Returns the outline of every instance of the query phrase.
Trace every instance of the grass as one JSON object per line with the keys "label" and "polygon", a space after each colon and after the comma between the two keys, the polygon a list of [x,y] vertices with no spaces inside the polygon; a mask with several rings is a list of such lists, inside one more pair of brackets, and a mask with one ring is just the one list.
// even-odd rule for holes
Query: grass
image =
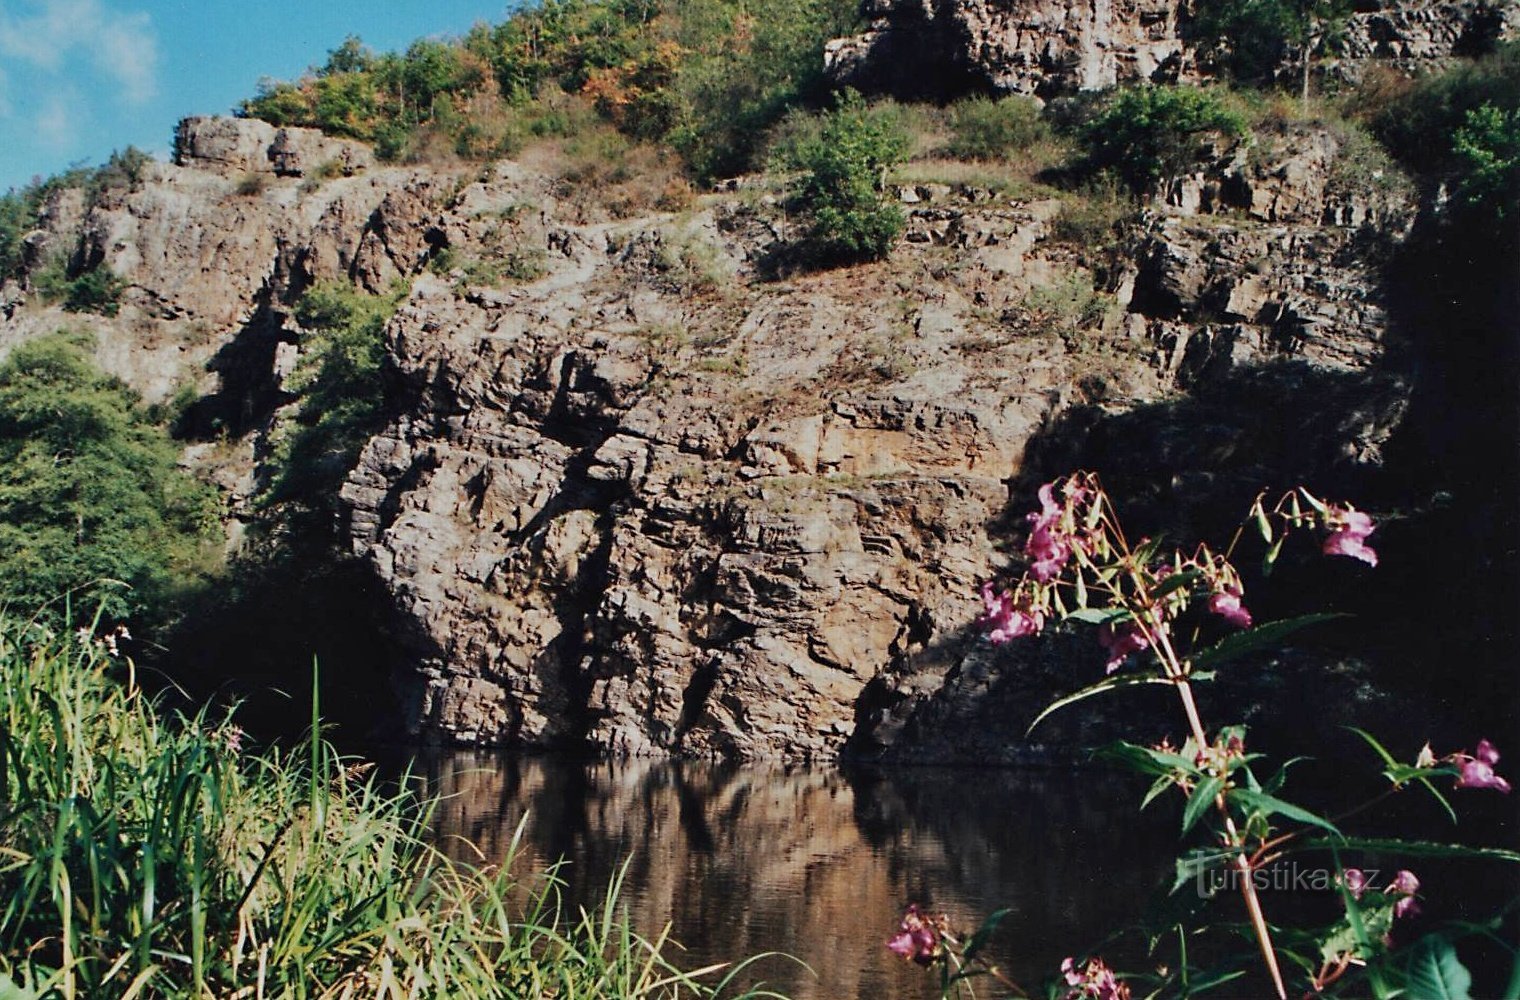
{"label": "grass", "polygon": [[430,807],[409,791],[409,781],[390,786],[328,747],[316,727],[298,747],[244,753],[241,733],[226,715],[171,716],[141,690],[129,661],[113,658],[98,641],[13,619],[0,621],[0,760],[0,997],[128,1000],[132,998],[543,997],[712,997],[723,995],[745,964],[684,972],[668,962],[666,931],[648,940],[633,930],[618,904],[620,879],[614,880],[600,909],[562,913],[552,872],[520,885],[508,864],[481,869],[449,861],[428,842]]}

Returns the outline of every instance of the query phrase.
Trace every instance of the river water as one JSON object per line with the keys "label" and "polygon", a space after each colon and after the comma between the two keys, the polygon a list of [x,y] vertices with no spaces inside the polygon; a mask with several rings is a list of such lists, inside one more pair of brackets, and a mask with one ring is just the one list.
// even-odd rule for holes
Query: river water
{"label": "river water", "polygon": [[970,929],[997,907],[1011,907],[993,946],[1001,965],[1031,990],[1056,971],[1062,958],[1092,945],[1114,927],[1136,918],[1149,898],[1171,880],[1176,817],[1159,808],[1137,819],[1135,782],[1126,776],[1087,771],[942,769],[844,770],[837,767],[647,761],[583,761],[458,753],[421,762],[433,791],[443,796],[437,821],[442,845],[458,857],[501,859],[526,815],[520,871],[532,871],[564,859],[567,903],[595,905],[620,864],[629,863],[623,897],[638,931],[653,936],[668,922],[685,950],[677,964],[695,967],[763,952],[783,952],[804,961],[813,971],[776,959],[759,966],[758,979],[797,1000],[934,996],[927,974],[884,950],[904,904],[915,900]]}

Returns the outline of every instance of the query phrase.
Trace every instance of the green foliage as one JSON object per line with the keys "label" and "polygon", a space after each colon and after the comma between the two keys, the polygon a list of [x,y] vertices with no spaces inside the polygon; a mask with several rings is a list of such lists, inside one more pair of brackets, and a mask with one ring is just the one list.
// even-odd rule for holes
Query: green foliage
{"label": "green foliage", "polygon": [[1194,9],[1192,31],[1205,55],[1214,58],[1238,81],[1259,84],[1272,82],[1278,69],[1291,58],[1297,59],[1302,73],[1307,73],[1308,62],[1334,38],[1352,8],[1349,0],[1199,0]]}
{"label": "green foliage", "polygon": [[1453,195],[1451,218],[1470,233],[1502,245],[1514,240],[1515,205],[1520,204],[1520,43],[1509,42],[1485,58],[1459,64],[1446,72],[1428,77],[1386,107],[1371,123],[1374,131],[1396,158],[1430,182],[1446,184]]}
{"label": "green foliage", "polygon": [[61,304],[66,311],[113,316],[117,315],[121,296],[126,286],[107,266],[100,265],[69,278],[65,261],[56,260],[33,275],[33,288],[44,302]]}
{"label": "green foliage", "polygon": [[1411,89],[1392,100],[1371,120],[1372,129],[1397,159],[1421,174],[1440,175],[1456,169],[1455,135],[1467,123],[1469,114],[1487,105],[1508,113],[1520,107],[1520,42],[1509,42],[1485,58],[1458,63],[1445,72],[1424,77]]}
{"label": "green foliage", "polygon": [[177,468],[177,450],[162,429],[149,423],[126,387],[97,370],[80,339],[61,333],[19,345],[0,369],[0,596],[11,607],[50,607],[49,617],[62,615],[62,599],[69,594],[76,608],[101,602],[107,616],[118,619],[162,616],[167,606],[213,558],[217,525],[215,494]]}
{"label": "green foliage", "polygon": [[1467,113],[1463,125],[1453,133],[1453,150],[1459,166],[1454,195],[1470,208],[1489,212],[1498,222],[1512,221],[1520,210],[1520,107],[1505,111],[1486,103]]}
{"label": "green foliage", "polygon": [[1023,96],[1011,96],[997,100],[981,97],[974,97],[959,102],[951,108],[950,120],[951,138],[944,149],[948,156],[967,160],[988,160],[1013,156],[1051,138],[1051,129],[1041,116],[1039,106],[1030,98]]}
{"label": "green foliage", "polygon": [[799,145],[793,166],[802,171],[796,202],[810,220],[806,251],[817,264],[836,264],[884,257],[890,251],[906,222],[900,207],[883,194],[884,171],[905,157],[908,147],[908,136],[891,108],[870,108],[856,92],[846,91],[837,98],[835,109],[821,116],[819,134]]}
{"label": "green foliage", "polygon": [[303,125],[373,142],[382,160],[416,155],[432,132],[445,137],[444,147],[464,157],[500,155],[521,133],[566,135],[558,94],[578,94],[589,100],[601,118],[636,140],[667,142],[679,152],[689,170],[702,180],[751,167],[763,131],[790,107],[822,93],[822,47],[827,39],[849,32],[856,5],[847,0],[548,0],[516,12],[498,26],[479,25],[459,42],[418,41],[403,54],[374,55],[355,37],[331,52],[325,65],[294,82],[265,81],[238,112],[280,125]]}
{"label": "green foliage", "polygon": [[273,464],[278,470],[264,499],[267,504],[291,503],[328,521],[336,509],[336,491],[369,437],[378,429],[384,417],[384,326],[406,295],[405,285],[384,296],[367,295],[342,282],[320,283],[308,291],[296,306],[295,316],[307,332],[300,361],[290,383],[302,398],[293,426],[278,445]]}
{"label": "green foliage", "polygon": [[1141,87],[1118,92],[1079,132],[1086,151],[1089,172],[1112,171],[1136,194],[1145,194],[1197,161],[1206,143],[1219,140],[1237,140],[1248,134],[1244,116],[1213,91],[1188,87]]}
{"label": "green foliage", "polygon": [[0,619],[0,800],[6,805],[0,843],[0,992],[13,982],[50,997],[105,1000],[136,996],[182,1000],[217,997],[629,998],[717,997],[732,977],[711,984],[675,968],[663,952],[664,934],[647,941],[619,914],[615,878],[604,905],[571,916],[560,912],[553,873],[518,881],[511,849],[497,867],[476,869],[450,860],[429,843],[430,807],[405,779],[396,787],[337,755],[322,739],[315,716],[308,739],[292,748],[252,753],[232,720],[201,714],[170,720],[94,642]]}

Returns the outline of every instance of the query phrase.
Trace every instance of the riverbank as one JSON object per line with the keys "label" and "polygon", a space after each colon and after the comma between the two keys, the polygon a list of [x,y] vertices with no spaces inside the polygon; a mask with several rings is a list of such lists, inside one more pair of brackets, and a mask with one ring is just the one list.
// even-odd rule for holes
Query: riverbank
{"label": "riverbank", "polygon": [[564,909],[553,872],[524,871],[511,844],[490,858],[449,858],[432,844],[433,805],[410,779],[382,782],[367,763],[340,756],[321,738],[318,719],[303,744],[254,752],[231,715],[171,716],[142,691],[131,660],[117,656],[117,636],[55,631],[33,622],[0,619],[0,992],[8,998],[261,997],[710,997],[743,995],[728,989],[735,968],[726,962],[688,971],[676,967],[665,932],[631,924],[614,874],[596,905]]}

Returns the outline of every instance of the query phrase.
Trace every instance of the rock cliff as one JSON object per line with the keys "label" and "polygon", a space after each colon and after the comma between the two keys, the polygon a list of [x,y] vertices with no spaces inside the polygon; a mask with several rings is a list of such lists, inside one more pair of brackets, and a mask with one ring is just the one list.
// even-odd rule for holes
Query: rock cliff
{"label": "rock cliff", "polygon": [[[370,441],[342,490],[347,539],[390,600],[407,732],[420,738],[461,743],[592,747],[635,754],[833,756],[846,746],[890,747],[911,719],[962,718],[913,706],[990,670],[992,651],[969,634],[978,583],[1005,566],[1010,506],[1073,414],[1117,415],[1161,406],[1268,362],[1368,381],[1371,406],[1341,408],[1298,429],[1312,470],[1374,464],[1407,396],[1400,339],[1390,327],[1371,252],[1408,226],[1407,191],[1342,182],[1331,168],[1338,137],[1325,129],[1286,137],[1247,158],[1227,150],[1196,176],[1181,178],[1131,240],[1097,257],[1058,235],[1060,206],[952,184],[903,187],[908,232],[890,262],[774,280],[765,265],[790,222],[759,182],[700,198],[689,210],[617,220],[569,204],[564,180],[515,161],[464,174],[377,165],[353,145],[251,122],[201,119],[182,126],[176,164],[152,167],[139,187],[87,205],[60,198],[35,246],[110,268],[128,286],[118,319],[93,318],[103,363],[154,399],[193,383],[207,440],[187,453],[224,483],[235,518],[259,483],[270,434],[291,398],[283,382],[304,341],[289,306],[314,281],[341,276],[376,292],[405,277],[412,290],[386,331],[394,395],[390,425]],[[7,285],[0,345],[74,318],[44,307]],[[482,281],[476,261],[513,262],[513,279]],[[1176,426],[1155,433],[1190,442],[1194,431]],[[1049,305],[1077,294],[1079,311]]]}
{"label": "rock cliff", "polygon": [[[835,84],[908,98],[943,98],[972,90],[1046,98],[1121,84],[1195,82],[1212,74],[1212,68],[1200,60],[1190,32],[1190,4],[1176,0],[866,0],[861,9],[869,29],[860,35],[832,41],[826,51],[827,68]],[[1357,4],[1339,35],[1336,51],[1318,70],[1355,81],[1374,63],[1407,73],[1454,55],[1474,52],[1498,38],[1513,36],[1520,18],[1514,3],[1483,0],[1428,0],[1394,3],[1374,1]]]}

